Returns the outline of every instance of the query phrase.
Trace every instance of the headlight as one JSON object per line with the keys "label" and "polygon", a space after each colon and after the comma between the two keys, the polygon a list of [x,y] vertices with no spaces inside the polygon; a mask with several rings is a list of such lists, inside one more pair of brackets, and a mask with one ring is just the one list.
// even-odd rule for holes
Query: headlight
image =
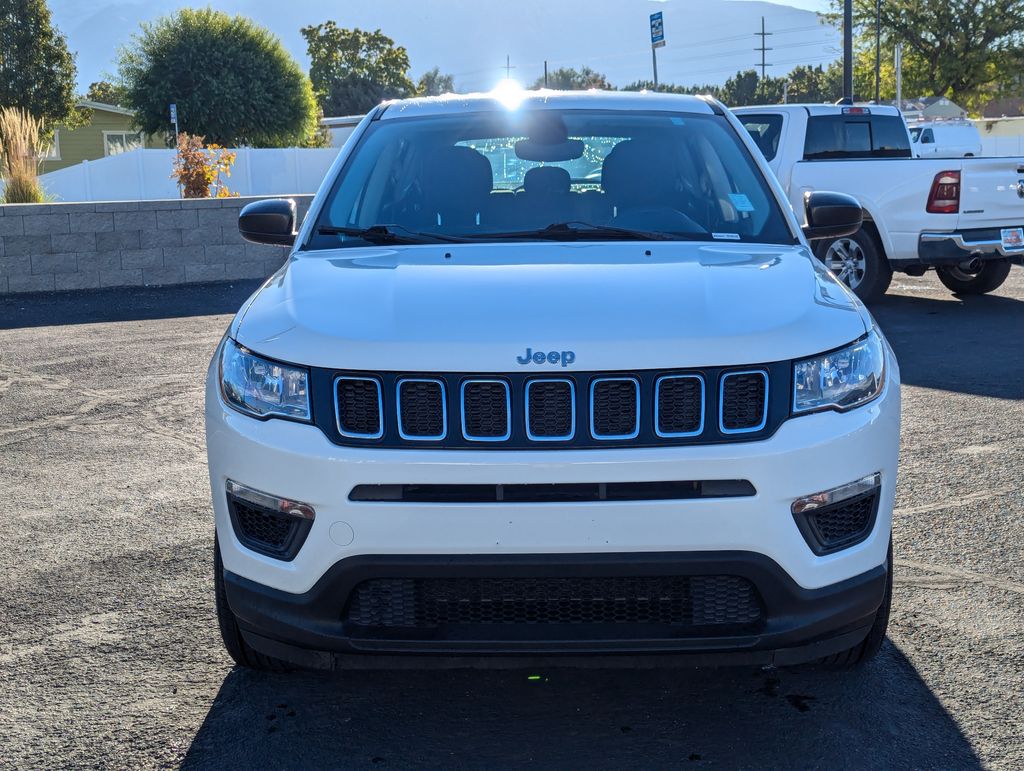
{"label": "headlight", "polygon": [[869,402],[881,393],[885,382],[885,364],[884,343],[873,328],[865,337],[845,348],[815,357],[796,362],[794,366],[794,391],[793,410],[797,413],[830,409],[845,411]]}
{"label": "headlight", "polygon": [[227,403],[242,412],[257,417],[280,416],[309,421],[311,417],[308,386],[308,372],[304,369],[268,360],[255,355],[228,338],[222,348],[220,367],[221,392]]}

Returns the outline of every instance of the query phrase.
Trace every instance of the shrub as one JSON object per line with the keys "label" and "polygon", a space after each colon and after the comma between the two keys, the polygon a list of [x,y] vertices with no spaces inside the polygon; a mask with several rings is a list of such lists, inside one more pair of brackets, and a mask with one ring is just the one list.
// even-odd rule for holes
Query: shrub
{"label": "shrub", "polygon": [[0,177],[4,182],[2,203],[41,203],[45,198],[38,180],[38,169],[41,150],[42,123],[26,111],[18,108],[9,107],[0,110]]}
{"label": "shrub", "polygon": [[183,198],[222,198],[237,195],[230,192],[220,176],[229,177],[237,154],[214,144],[204,147],[204,137],[192,135],[182,132],[178,139],[178,152],[174,162],[172,176],[181,185]]}
{"label": "shrub", "polygon": [[119,68],[126,106],[134,110],[138,128],[149,135],[165,134],[169,129],[169,104],[176,103],[180,129],[223,146],[277,147],[299,145],[316,130],[316,105],[310,81],[274,34],[246,18],[214,10],[185,8],[146,25],[120,53]]}

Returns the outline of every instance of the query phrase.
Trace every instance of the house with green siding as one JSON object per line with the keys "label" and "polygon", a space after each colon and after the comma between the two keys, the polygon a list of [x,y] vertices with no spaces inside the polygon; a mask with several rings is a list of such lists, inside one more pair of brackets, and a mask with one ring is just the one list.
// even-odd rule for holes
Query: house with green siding
{"label": "house with green siding", "polygon": [[55,129],[53,145],[43,157],[40,173],[51,172],[89,160],[94,160],[140,148],[167,148],[166,137],[145,135],[133,127],[133,111],[117,106],[84,100],[77,103],[78,107],[88,110],[91,117],[85,125],[72,129],[61,126]]}

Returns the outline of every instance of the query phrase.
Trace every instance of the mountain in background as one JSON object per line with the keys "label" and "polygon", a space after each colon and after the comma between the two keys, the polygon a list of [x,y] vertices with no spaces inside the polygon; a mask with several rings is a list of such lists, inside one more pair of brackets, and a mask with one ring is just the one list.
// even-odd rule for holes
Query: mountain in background
{"label": "mountain in background", "polygon": [[[212,5],[228,13],[245,15],[274,31],[303,67],[309,67],[300,27],[333,19],[342,27],[379,28],[409,51],[414,77],[435,66],[453,74],[458,90],[487,90],[505,75],[506,55],[511,60],[511,76],[527,85],[542,75],[545,59],[551,68],[589,66],[605,74],[615,86],[652,78],[648,20],[649,13],[663,10],[667,45],[658,51],[659,80],[686,85],[720,83],[737,71],[760,65],[761,17],[766,18],[768,75],[782,75],[799,64],[826,64],[839,56],[839,33],[812,11],[766,2],[739,0],[557,0],[523,0],[503,4],[473,0],[351,0],[342,8],[316,0],[216,0]],[[80,90],[116,69],[116,51],[141,25],[181,7],[202,3],[176,0],[126,0],[85,4],[79,0],[49,0],[56,23],[67,36],[71,50],[77,52]]]}

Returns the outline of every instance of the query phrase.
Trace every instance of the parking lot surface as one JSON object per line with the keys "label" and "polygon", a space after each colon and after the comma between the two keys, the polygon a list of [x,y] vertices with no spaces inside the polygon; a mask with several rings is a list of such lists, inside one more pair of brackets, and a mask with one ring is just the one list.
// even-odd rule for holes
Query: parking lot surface
{"label": "parking lot surface", "polygon": [[725,669],[562,669],[546,665],[527,671],[420,671],[266,674],[234,669],[217,638],[211,575],[213,531],[202,426],[202,386],[207,362],[228,321],[255,283],[0,299],[0,705],[0,767],[146,767],[231,768],[551,766],[555,767],[1022,768],[1024,754],[1024,269],[1015,268],[1008,283],[994,296],[956,299],[933,277],[896,279],[888,297],[872,309],[900,358],[904,386],[902,458],[895,521],[895,597],[889,639],[876,661],[856,672]]}

